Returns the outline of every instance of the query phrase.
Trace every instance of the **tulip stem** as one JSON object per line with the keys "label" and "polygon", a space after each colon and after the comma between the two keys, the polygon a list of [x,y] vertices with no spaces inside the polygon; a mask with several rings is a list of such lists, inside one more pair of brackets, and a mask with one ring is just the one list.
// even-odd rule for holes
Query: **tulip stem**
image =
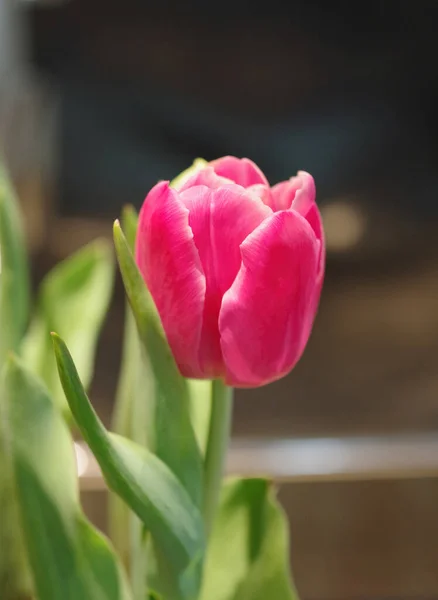
{"label": "tulip stem", "polygon": [[204,467],[204,487],[203,510],[204,522],[207,536],[210,532],[217,508],[221,487],[231,429],[233,392],[233,388],[226,386],[221,379],[212,381],[212,404],[209,428],[209,432]]}

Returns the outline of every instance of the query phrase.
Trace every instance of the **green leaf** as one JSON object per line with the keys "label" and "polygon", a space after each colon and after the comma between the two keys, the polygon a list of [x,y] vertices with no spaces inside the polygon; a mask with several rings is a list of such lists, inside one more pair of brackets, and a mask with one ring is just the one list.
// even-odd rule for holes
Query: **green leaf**
{"label": "green leaf", "polygon": [[29,570],[22,533],[20,526],[19,515],[14,486],[12,467],[5,443],[5,434],[3,427],[6,423],[3,393],[0,398],[0,513],[1,517],[0,536],[0,597],[4,600],[15,600],[19,598],[26,598],[31,595],[32,587],[32,582]]}
{"label": "green leaf", "polygon": [[11,184],[0,164],[0,333],[0,365],[2,365],[8,350],[17,351],[27,324],[29,304],[29,288],[28,269],[25,244],[17,200]]}
{"label": "green leaf", "polygon": [[27,365],[43,379],[56,402],[62,409],[66,408],[64,395],[57,375],[50,336],[50,332],[55,330],[60,332],[70,345],[84,383],[88,387],[92,377],[97,338],[107,310],[112,290],[114,273],[112,252],[108,243],[102,239],[86,246],[64,261],[58,264],[47,276],[41,286],[37,307],[37,311],[23,345],[22,356]]}
{"label": "green leaf", "polygon": [[141,341],[153,375],[154,392],[148,403],[149,417],[148,440],[149,448],[167,465],[180,480],[197,506],[201,506],[202,482],[202,459],[191,422],[189,410],[189,397],[187,383],[179,371],[167,342],[157,310],[136,265],[129,247],[118,222],[114,226],[114,238],[117,256],[125,288],[135,319]]}
{"label": "green leaf", "polygon": [[[153,378],[147,358],[142,353],[138,334],[131,308],[127,301],[125,313],[125,326],[123,344],[121,370],[117,389],[112,426],[112,431],[128,438],[147,448],[148,412],[148,404],[154,393]],[[117,550],[129,568],[135,598],[143,600],[147,595],[146,589],[148,557],[151,550],[148,542],[149,536],[145,533],[143,524],[124,502],[115,493],[109,493],[108,512],[110,536]],[[138,216],[133,206],[125,206],[122,212],[122,220],[130,248],[134,250],[137,227]]]}
{"label": "green leaf", "polygon": [[192,165],[181,173],[170,182],[170,186],[176,188],[180,186],[188,179],[192,176],[198,171],[208,165],[208,162],[204,159],[198,158],[194,160]]}
{"label": "green leaf", "polygon": [[[142,446],[147,447],[148,400],[154,392],[152,383],[153,379],[145,359],[142,360],[141,351],[137,330],[131,309],[127,306],[122,361],[122,369],[116,396],[112,429],[116,433],[124,436],[136,442]],[[146,565],[146,549],[141,553],[145,555],[141,561],[138,558],[139,551],[144,547],[143,539],[144,537],[143,526],[125,503],[116,494],[110,493],[108,501],[109,534],[118,552],[123,558],[125,564],[130,565],[131,577],[137,581],[143,576],[137,572]]]}
{"label": "green leaf", "polygon": [[32,569],[37,597],[41,600],[131,600],[122,570],[107,540],[86,519],[80,509],[73,442],[66,425],[47,392],[36,376],[31,373],[16,359],[9,359],[5,370],[2,391],[5,397],[6,417],[3,421],[7,436],[9,453],[13,469],[16,492],[29,561]]}
{"label": "green leaf", "polygon": [[122,212],[121,218],[123,229],[126,234],[126,238],[131,252],[134,252],[138,225],[138,214],[135,208],[131,205],[127,205],[123,207]]}
{"label": "green leaf", "polygon": [[[29,283],[26,250],[17,198],[5,171],[0,163],[0,369],[9,350],[17,351],[27,324],[29,303]],[[31,587],[22,538],[20,533],[17,508],[15,502],[11,467],[5,453],[4,435],[0,425],[0,513],[1,517],[0,538],[0,595],[3,600],[15,599],[30,593]],[[3,412],[4,399],[0,394],[0,417]]]}
{"label": "green leaf", "polygon": [[72,359],[65,345],[59,337],[54,334],[53,339],[60,377],[70,408],[83,436],[97,460],[109,487],[121,497],[142,521],[152,537],[159,558],[161,574],[165,569],[167,578],[160,577],[160,581],[172,585],[172,600],[186,599],[195,600],[198,589],[204,549],[204,535],[201,514],[178,479],[165,463],[146,449],[118,435],[107,432],[91,406],[80,381]]}
{"label": "green leaf", "polygon": [[[122,355],[122,363],[118,385],[112,426],[112,430],[142,445],[147,447],[147,432],[148,412],[147,407],[154,392],[153,377],[147,357],[142,354],[141,346],[134,318],[130,307],[127,302],[125,317],[125,325]],[[135,209],[127,205],[122,212],[122,217],[131,250],[134,248],[138,218]]]}
{"label": "green leaf", "polygon": [[298,596],[294,588],[289,571],[289,554],[287,521],[276,499],[270,483],[263,479],[237,479],[224,484],[220,505],[213,529],[205,569],[201,600],[297,600]]}

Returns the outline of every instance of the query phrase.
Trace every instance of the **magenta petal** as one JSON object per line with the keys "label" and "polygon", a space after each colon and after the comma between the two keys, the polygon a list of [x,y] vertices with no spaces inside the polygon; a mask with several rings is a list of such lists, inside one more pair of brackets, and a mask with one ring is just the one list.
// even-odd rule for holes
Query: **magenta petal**
{"label": "magenta petal", "polygon": [[231,180],[236,183],[246,188],[252,185],[259,184],[269,185],[267,179],[257,165],[249,159],[245,158],[240,159],[232,156],[226,156],[210,163],[216,174]]}
{"label": "magenta petal", "polygon": [[190,188],[190,187],[202,185],[206,186],[210,188],[216,188],[224,185],[233,183],[233,181],[224,177],[217,175],[211,165],[197,171],[197,172],[186,180],[178,189],[181,192]]}
{"label": "magenta petal", "polygon": [[257,196],[262,200],[264,204],[273,209],[273,204],[272,200],[271,191],[269,185],[259,184],[254,185],[250,186],[246,189],[256,196]]}
{"label": "magenta petal", "polygon": [[320,263],[323,264],[325,259],[324,235],[321,217],[315,201],[316,191],[313,176],[301,170],[296,176],[287,181],[282,182],[274,186],[271,190],[272,203],[271,206],[275,211],[292,209],[299,213],[308,221],[315,233],[316,237],[321,243],[320,257],[321,257]]}
{"label": "magenta petal", "polygon": [[180,193],[180,197],[189,211],[189,223],[194,236],[194,241],[198,250],[206,280],[206,290],[202,332],[199,350],[199,360],[203,371],[213,378],[224,374],[224,369],[220,341],[218,320],[222,297],[232,284],[241,266],[241,258],[240,245],[250,233],[262,223],[272,212],[258,197],[254,196],[240,186],[233,184],[214,189],[203,186],[196,186]]}
{"label": "magenta petal", "polygon": [[315,201],[316,193],[315,185],[313,177],[304,171],[300,171],[295,179],[301,180],[301,187],[297,190],[292,203],[292,209],[296,211],[304,217],[310,224],[315,234],[317,239],[321,242],[320,247],[320,258],[319,262],[320,270],[324,270],[325,258],[325,243],[323,227],[321,216]]}
{"label": "magenta petal", "polygon": [[274,211],[287,210],[290,208],[297,192],[301,185],[301,181],[298,177],[294,177],[286,181],[280,182],[271,188],[271,194],[272,202],[271,206]]}
{"label": "magenta petal", "polygon": [[316,295],[320,293],[317,288],[319,244],[308,222],[293,210],[276,213],[268,219],[244,241],[241,247],[242,266],[234,283],[224,296],[220,313],[219,324],[222,351],[227,371],[226,380],[229,385],[248,387],[263,385],[279,378],[291,370],[300,357],[310,334],[317,306]]}
{"label": "magenta petal", "polygon": [[206,284],[199,256],[188,221],[189,217],[188,210],[179,199],[178,193],[170,188],[168,182],[161,182],[150,191],[140,211],[136,250],[136,261],[158,309],[168,341],[181,372],[188,377],[204,377],[198,361]]}
{"label": "magenta petal", "polygon": [[304,214],[314,202],[316,193],[314,181],[312,176],[304,171],[300,171],[297,175],[286,181],[279,183],[272,187],[271,191],[272,199],[272,207],[274,211],[287,210],[291,207],[304,216]]}
{"label": "magenta petal", "polygon": [[308,173],[303,171],[299,171],[296,177],[291,180],[298,180],[301,184],[299,188],[296,192],[291,207],[304,216],[305,216],[315,202],[316,192],[315,183],[313,177]]}

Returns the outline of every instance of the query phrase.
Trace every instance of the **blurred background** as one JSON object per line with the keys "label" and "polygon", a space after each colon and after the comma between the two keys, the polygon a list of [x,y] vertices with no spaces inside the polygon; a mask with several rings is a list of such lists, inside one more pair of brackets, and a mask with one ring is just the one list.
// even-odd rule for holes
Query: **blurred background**
{"label": "blurred background", "polygon": [[[438,598],[438,191],[438,3],[425,0],[350,2],[301,1],[256,3],[246,0],[224,0],[220,3],[124,0],[0,0],[0,145],[24,206],[35,286],[50,266],[96,236],[111,236],[111,225],[125,202],[140,206],[146,193],[158,179],[171,179],[199,156],[211,159],[227,154],[252,157],[274,184],[302,169],[314,174],[327,235],[328,259],[326,283],[315,328],[304,358],[288,378],[260,390],[238,392],[235,407],[235,451],[229,468],[251,472],[265,466],[279,479],[280,496],[290,518],[294,575],[304,600],[367,598]],[[101,341],[92,397],[101,415],[109,423],[120,355],[124,302],[120,280]],[[106,507],[104,491],[84,492],[84,504],[94,520],[104,528]]]}

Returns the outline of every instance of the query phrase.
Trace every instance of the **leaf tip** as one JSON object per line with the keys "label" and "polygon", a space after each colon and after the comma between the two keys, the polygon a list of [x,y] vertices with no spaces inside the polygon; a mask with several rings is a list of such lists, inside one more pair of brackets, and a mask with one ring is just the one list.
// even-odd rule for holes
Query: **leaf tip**
{"label": "leaf tip", "polygon": [[113,230],[113,234],[114,240],[116,247],[116,251],[117,253],[118,245],[123,241],[124,237],[124,236],[120,221],[121,220],[117,219],[114,221]]}
{"label": "leaf tip", "polygon": [[50,334],[54,348],[55,356],[57,356],[59,349],[63,344],[63,340],[62,339],[56,332],[52,331]]}
{"label": "leaf tip", "polygon": [[126,204],[122,207],[121,216],[122,214],[122,220],[127,217],[135,216],[136,214],[136,210],[133,204],[130,203]]}

